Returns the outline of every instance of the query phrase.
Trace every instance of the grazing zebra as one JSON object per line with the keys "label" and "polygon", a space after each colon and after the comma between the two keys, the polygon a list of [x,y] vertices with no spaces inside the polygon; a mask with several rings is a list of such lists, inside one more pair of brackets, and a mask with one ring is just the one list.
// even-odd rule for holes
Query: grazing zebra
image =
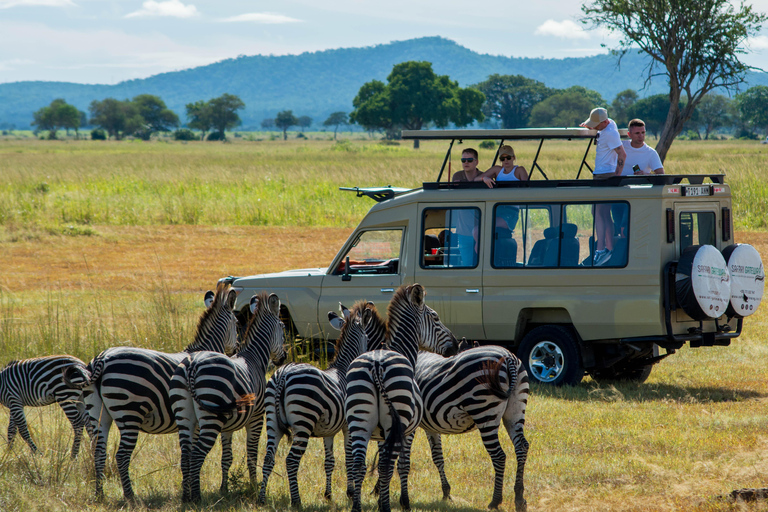
{"label": "grazing zebra", "polygon": [[[218,435],[222,433],[222,445],[231,446],[231,433],[245,427],[247,431],[247,464],[252,484],[256,485],[258,447],[264,420],[264,397],[267,367],[271,359],[278,366],[287,358],[284,346],[284,328],[279,316],[280,302],[276,295],[262,292],[251,299],[251,317],[237,354],[233,357],[207,352],[198,352],[185,359],[177,368],[173,378],[173,412],[180,431],[180,444],[182,452],[182,500],[201,500],[200,483],[201,468]],[[222,477],[221,492],[226,492],[227,472],[231,463],[231,447],[229,460],[222,459]]]}
{"label": "grazing zebra", "polygon": [[332,495],[331,482],[335,461],[333,450],[334,435],[343,430],[346,449],[348,440],[344,408],[346,393],[346,374],[349,364],[358,356],[368,350],[367,326],[371,321],[373,308],[364,302],[359,302],[351,310],[341,307],[344,318],[329,311],[329,320],[333,327],[342,330],[336,343],[335,358],[324,371],[305,363],[292,363],[277,370],[268,383],[265,399],[268,437],[263,469],[262,485],[258,503],[264,504],[268,480],[275,462],[275,452],[283,436],[292,432],[292,443],[286,462],[292,506],[302,506],[297,477],[299,466],[310,437],[324,437],[326,485],[324,497],[330,500]]}
{"label": "grazing zebra", "polygon": [[[390,512],[389,485],[397,455],[404,447],[406,436],[414,430],[420,422],[423,406],[413,370],[419,347],[446,355],[456,353],[457,341],[453,335],[440,321],[436,312],[424,304],[425,292],[422,286],[415,284],[410,286],[403,286],[398,289],[388,307],[387,342],[389,349],[366,352],[352,362],[347,374],[347,397],[345,403],[345,412],[348,425],[351,450],[351,456],[347,461],[348,473],[352,475],[354,484],[352,511],[361,511],[361,488],[364,475],[367,446],[370,439],[385,440],[380,449],[379,470],[380,480],[379,511]],[[407,500],[403,508],[410,508]]]}
{"label": "grazing zebra", "polygon": [[[7,441],[10,448],[18,431],[29,446],[33,453],[37,453],[37,448],[30,435],[23,409],[24,406],[45,406],[56,402],[61,406],[74,431],[74,440],[70,457],[76,458],[81,443],[83,427],[87,429],[89,436],[93,436],[93,429],[87,419],[82,401],[82,390],[87,384],[91,375],[86,369],[85,363],[76,357],[65,355],[55,355],[10,362],[0,373],[0,403],[10,409],[10,420]],[[64,378],[64,371],[71,368],[72,378],[68,380]]]}
{"label": "grazing zebra", "polygon": [[[488,508],[494,509],[501,505],[506,456],[499,442],[498,430],[502,421],[514,446],[517,460],[517,469],[514,488],[516,511],[521,512],[526,510],[526,501],[524,497],[524,469],[529,445],[524,436],[525,413],[529,388],[528,377],[520,360],[506,349],[496,346],[486,346],[467,350],[452,357],[444,358],[431,353],[419,352],[415,368],[416,383],[422,392],[424,414],[420,425],[426,432],[430,446],[433,461],[440,475],[444,499],[450,499],[450,487],[445,474],[440,434],[461,434],[477,429],[493,464],[495,475],[493,496]],[[401,481],[402,496],[407,496],[408,460],[413,433],[406,442],[406,451],[397,466]]]}
{"label": "grazing zebra", "polygon": [[131,501],[134,497],[129,472],[130,460],[140,431],[151,434],[165,434],[177,432],[178,428],[173,414],[169,393],[171,379],[176,368],[187,355],[202,350],[210,350],[222,353],[233,352],[237,345],[237,321],[233,311],[236,293],[229,284],[222,283],[217,286],[216,293],[208,292],[205,298],[207,309],[200,317],[194,341],[182,352],[170,354],[142,348],[120,347],[107,349],[93,359],[88,366],[92,374],[90,386],[84,390],[86,408],[95,427],[95,442],[94,455],[97,497],[103,496],[103,484],[107,442],[111,425],[115,423],[120,433],[120,440],[116,455],[116,459],[125,498]]}

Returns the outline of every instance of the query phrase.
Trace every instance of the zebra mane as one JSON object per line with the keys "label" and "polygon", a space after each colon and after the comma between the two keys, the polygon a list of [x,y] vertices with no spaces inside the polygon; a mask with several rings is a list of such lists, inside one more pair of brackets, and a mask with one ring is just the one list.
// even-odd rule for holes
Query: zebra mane
{"label": "zebra mane", "polygon": [[374,315],[379,315],[372,303],[369,303],[364,300],[359,300],[349,310],[350,314],[348,319],[344,322],[339,335],[335,343],[334,357],[328,364],[328,368],[337,361],[347,337],[347,332],[352,322],[350,321],[355,315],[360,314],[362,318],[362,311],[368,307]]}
{"label": "zebra mane", "polygon": [[7,368],[14,365],[18,364],[21,361],[17,360],[10,360],[5,366],[5,368]]}
{"label": "zebra mane", "polygon": [[386,323],[386,344],[390,345],[393,328],[398,326],[401,314],[396,314],[413,307],[410,302],[408,295],[410,292],[411,286],[407,286],[403,285],[398,288],[394,294],[387,308],[388,321]]}
{"label": "zebra mane", "polygon": [[262,290],[256,295],[259,301],[259,305],[255,312],[251,316],[248,323],[241,341],[238,345],[236,352],[237,356],[241,356],[243,352],[246,352],[253,340],[250,334],[252,329],[258,329],[261,323],[267,316],[271,312],[268,304],[269,294],[265,291]]}
{"label": "zebra mane", "polygon": [[194,340],[186,347],[185,351],[190,352],[199,348],[205,343],[204,335],[207,334],[203,328],[213,318],[218,314],[222,306],[226,305],[231,288],[231,284],[222,282],[217,284],[215,295],[212,303],[201,315],[198,321]]}
{"label": "zebra mane", "polygon": [[372,315],[367,332],[383,333],[383,339],[379,340],[376,347],[371,345],[375,340],[369,337],[368,344],[369,350],[373,349],[374,350],[388,347],[388,327],[387,323],[378,311],[374,303],[369,301],[366,306],[371,312]]}

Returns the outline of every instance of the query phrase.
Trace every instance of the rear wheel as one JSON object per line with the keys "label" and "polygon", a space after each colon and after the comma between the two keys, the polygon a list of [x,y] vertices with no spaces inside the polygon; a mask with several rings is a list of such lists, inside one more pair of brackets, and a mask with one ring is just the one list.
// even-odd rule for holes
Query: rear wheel
{"label": "rear wheel", "polygon": [[548,325],[538,327],[529,332],[523,339],[518,350],[518,354],[522,361],[531,381],[559,386],[564,385],[576,385],[582,380],[584,373],[577,343],[573,335],[568,329],[555,325]]}

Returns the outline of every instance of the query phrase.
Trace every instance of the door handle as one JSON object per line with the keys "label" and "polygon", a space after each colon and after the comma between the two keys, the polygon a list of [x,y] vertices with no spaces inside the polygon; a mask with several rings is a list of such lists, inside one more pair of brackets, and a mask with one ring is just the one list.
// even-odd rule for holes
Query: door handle
{"label": "door handle", "polygon": [[478,293],[481,291],[478,289],[466,289],[465,292],[468,293]]}
{"label": "door handle", "polygon": [[387,293],[387,292],[391,293],[394,292],[394,288],[382,288],[379,290],[383,293]]}

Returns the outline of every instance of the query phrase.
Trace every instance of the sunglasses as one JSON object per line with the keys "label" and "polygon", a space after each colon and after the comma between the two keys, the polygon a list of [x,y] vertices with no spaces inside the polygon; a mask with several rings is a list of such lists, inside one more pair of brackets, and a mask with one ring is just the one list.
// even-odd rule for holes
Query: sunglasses
{"label": "sunglasses", "polygon": [[461,158],[461,162],[464,163],[466,163],[471,162],[475,160],[474,158]]}
{"label": "sunglasses", "polygon": [[504,155],[499,157],[499,160],[503,162],[504,161],[508,160],[512,160],[512,156]]}

